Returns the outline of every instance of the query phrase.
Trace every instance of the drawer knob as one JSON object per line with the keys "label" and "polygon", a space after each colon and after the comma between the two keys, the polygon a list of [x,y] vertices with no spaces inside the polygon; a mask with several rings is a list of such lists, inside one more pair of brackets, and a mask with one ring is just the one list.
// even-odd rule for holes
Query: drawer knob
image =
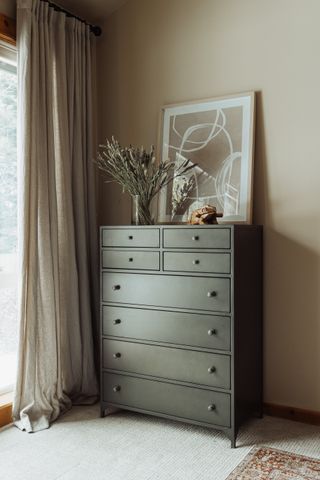
{"label": "drawer knob", "polygon": [[115,290],[120,290],[121,286],[119,285],[113,285],[112,288],[112,290],[117,291]]}
{"label": "drawer knob", "polygon": [[199,236],[192,236],[192,240],[195,241],[199,240]]}
{"label": "drawer knob", "polygon": [[133,258],[131,256],[129,259],[129,262],[133,262]]}
{"label": "drawer knob", "polygon": [[121,353],[118,352],[113,354],[113,358],[116,358],[114,359],[119,358],[121,357]]}
{"label": "drawer knob", "polygon": [[216,368],[213,366],[211,367],[209,367],[208,370],[209,373],[213,373],[216,372]]}
{"label": "drawer knob", "polygon": [[133,238],[133,236],[131,234],[128,238],[130,239],[128,240],[132,240]]}
{"label": "drawer knob", "polygon": [[217,334],[217,330],[215,329],[212,329],[208,330],[208,335],[211,336],[212,336]]}
{"label": "drawer knob", "polygon": [[119,385],[115,385],[113,388],[113,392],[119,392],[121,390],[121,386]]}
{"label": "drawer knob", "polygon": [[121,319],[115,319],[114,321],[113,319],[113,324],[116,325],[121,323]]}
{"label": "drawer knob", "polygon": [[209,291],[207,294],[208,297],[216,297],[217,295],[218,294],[214,291]]}
{"label": "drawer knob", "polygon": [[197,260],[193,260],[193,264],[196,265],[198,265],[200,262],[200,260],[196,259]]}
{"label": "drawer knob", "polygon": [[216,406],[213,404],[212,404],[208,406],[208,411],[212,411],[216,410]]}

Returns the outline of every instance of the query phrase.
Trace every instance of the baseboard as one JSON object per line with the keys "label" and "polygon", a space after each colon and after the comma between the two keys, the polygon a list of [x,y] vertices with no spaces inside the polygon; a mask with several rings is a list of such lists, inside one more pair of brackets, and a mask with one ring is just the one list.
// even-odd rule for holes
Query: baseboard
{"label": "baseboard", "polygon": [[0,407],[0,428],[11,423],[12,423],[12,404],[8,404]]}
{"label": "baseboard", "polygon": [[268,403],[264,403],[264,413],[271,416],[288,419],[314,425],[320,425],[320,412],[308,410],[292,407]]}
{"label": "baseboard", "polygon": [[[264,403],[264,413],[271,416],[288,419],[314,425],[320,425],[320,412],[308,410],[292,407],[268,403]],[[8,404],[0,406],[0,428],[12,422],[12,404],[8,402]]]}

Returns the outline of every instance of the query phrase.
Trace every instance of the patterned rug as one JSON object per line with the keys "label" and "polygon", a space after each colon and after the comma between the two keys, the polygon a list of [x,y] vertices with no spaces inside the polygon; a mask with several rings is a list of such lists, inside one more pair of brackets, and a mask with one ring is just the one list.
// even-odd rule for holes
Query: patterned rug
{"label": "patterned rug", "polygon": [[260,448],[254,448],[244,459],[232,473],[228,476],[226,480],[320,480],[320,460],[271,448],[262,447]]}

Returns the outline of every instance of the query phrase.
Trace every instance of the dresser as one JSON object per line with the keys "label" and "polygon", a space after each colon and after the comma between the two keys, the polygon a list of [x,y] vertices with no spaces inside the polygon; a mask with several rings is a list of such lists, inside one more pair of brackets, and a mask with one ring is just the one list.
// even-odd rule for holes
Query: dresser
{"label": "dresser", "polygon": [[235,447],[238,428],[249,417],[262,415],[262,316],[261,311],[262,227],[250,225],[214,225],[210,226],[163,225],[159,226],[125,226],[101,227],[101,415],[109,414],[117,408],[135,411],[222,430],[231,439],[231,446]]}

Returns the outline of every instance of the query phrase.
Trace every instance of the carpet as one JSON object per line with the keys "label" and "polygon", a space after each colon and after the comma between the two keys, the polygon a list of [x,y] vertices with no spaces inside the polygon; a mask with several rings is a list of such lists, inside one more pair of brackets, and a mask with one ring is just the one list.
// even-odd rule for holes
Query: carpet
{"label": "carpet", "polygon": [[267,416],[247,422],[240,430],[236,449],[230,449],[230,441],[224,433],[216,430],[150,416],[123,411],[103,418],[99,418],[100,410],[98,405],[73,407],[47,429],[33,434],[27,434],[12,426],[0,429],[0,480],[224,480],[242,461],[254,446],[273,448],[320,459],[320,427]]}
{"label": "carpet", "polygon": [[262,447],[252,449],[250,452],[232,473],[228,476],[226,480],[298,480],[320,480],[320,461],[309,457],[271,448]]}

